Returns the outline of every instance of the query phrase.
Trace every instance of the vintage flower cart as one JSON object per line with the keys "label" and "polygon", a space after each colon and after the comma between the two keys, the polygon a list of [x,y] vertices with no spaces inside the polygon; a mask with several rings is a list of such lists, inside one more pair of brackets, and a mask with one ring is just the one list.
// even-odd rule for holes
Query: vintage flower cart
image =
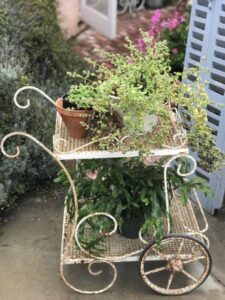
{"label": "vintage flower cart", "polygon": [[[14,132],[7,135],[1,140],[1,151],[7,158],[16,158],[20,153],[20,147],[16,148],[16,154],[8,153],[5,144],[8,139],[15,136],[22,136],[30,139],[48,153],[59,165],[65,173],[70,183],[74,201],[75,209],[74,219],[70,223],[66,207],[64,211],[60,268],[61,277],[65,284],[75,291],[84,294],[94,294],[101,293],[112,287],[117,278],[117,271],[115,263],[123,262],[140,261],[140,274],[146,284],[156,292],[167,295],[179,295],[187,293],[201,285],[209,275],[211,267],[211,258],[208,250],[209,246],[209,241],[205,234],[208,228],[208,224],[199,200],[197,193],[193,191],[195,208],[190,200],[184,207],[179,199],[179,191],[174,191],[173,200],[169,202],[167,187],[167,169],[181,157],[189,159],[192,165],[192,171],[183,175],[178,162],[177,173],[182,176],[188,176],[194,173],[196,168],[195,159],[190,155],[186,144],[185,133],[180,124],[180,116],[176,110],[170,114],[173,127],[166,145],[159,149],[155,149],[150,152],[152,157],[164,156],[168,158],[164,168],[164,187],[167,212],[171,214],[173,221],[172,227],[168,218],[164,220],[165,233],[160,250],[157,246],[153,235],[150,240],[146,240],[139,231],[139,239],[128,239],[117,234],[117,220],[112,216],[105,212],[94,213],[86,216],[78,222],[78,202],[75,185],[62,160],[72,160],[125,157],[135,157],[139,155],[139,151],[119,152],[101,151],[97,149],[96,143],[87,139],[79,140],[70,138],[60,116],[57,114],[55,134],[53,138],[53,151],[50,150],[30,134],[22,132]],[[78,236],[79,227],[89,218],[95,216],[99,217],[104,216],[110,218],[114,225],[113,231],[105,233],[107,245],[105,252],[98,256],[94,255],[83,249]],[[112,277],[110,283],[99,289],[95,290],[81,289],[68,281],[64,271],[65,265],[86,264],[90,275],[100,275],[101,271],[92,270],[94,264],[104,264],[112,269]],[[38,92],[55,105],[55,101],[35,87],[24,87],[16,92],[14,99],[15,104],[20,108],[25,109],[30,106],[30,100],[24,105],[18,104],[17,97],[20,92],[31,89]],[[204,225],[201,230],[194,211],[198,206]]]}

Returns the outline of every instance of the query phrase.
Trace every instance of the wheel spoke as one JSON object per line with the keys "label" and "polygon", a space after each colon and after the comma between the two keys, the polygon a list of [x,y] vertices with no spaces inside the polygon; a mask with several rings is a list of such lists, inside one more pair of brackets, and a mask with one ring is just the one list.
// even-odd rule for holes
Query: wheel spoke
{"label": "wheel spoke", "polygon": [[206,257],[204,256],[198,256],[200,257],[195,257],[186,261],[183,261],[183,264],[187,264],[193,262],[204,259],[206,259]]}
{"label": "wheel spoke", "polygon": [[189,273],[187,271],[183,270],[180,271],[187,276],[187,277],[191,279],[195,282],[199,281]]}
{"label": "wheel spoke", "polygon": [[174,277],[174,273],[171,273],[170,277],[169,278],[167,286],[167,290],[169,290],[173,279]]}
{"label": "wheel spoke", "polygon": [[145,272],[144,275],[147,275],[159,272],[166,270],[166,267],[161,267],[159,268]]}
{"label": "wheel spoke", "polygon": [[178,256],[181,252],[184,244],[184,240],[182,240],[182,242],[180,244],[178,251]]}

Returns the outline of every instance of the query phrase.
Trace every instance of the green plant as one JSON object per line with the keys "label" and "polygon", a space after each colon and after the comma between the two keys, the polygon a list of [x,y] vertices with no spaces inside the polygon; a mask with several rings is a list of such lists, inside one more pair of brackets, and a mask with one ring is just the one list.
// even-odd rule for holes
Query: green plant
{"label": "green plant", "polygon": [[[78,221],[89,214],[97,212],[105,212],[113,215],[116,219],[120,228],[126,219],[132,218],[141,215],[143,215],[142,234],[149,236],[156,230],[156,237],[159,245],[163,235],[163,220],[167,216],[165,202],[164,186],[163,161],[158,162],[154,165],[146,166],[138,159],[111,159],[107,160],[101,160],[81,161],[72,172],[80,201],[80,206]],[[85,249],[93,253],[97,253],[104,249],[105,232],[109,232],[112,228],[112,223],[110,219],[98,216],[87,219],[87,222],[80,227],[79,236],[81,243]],[[205,192],[209,194],[209,189],[205,182],[201,179],[196,177],[187,181],[182,177],[178,175],[174,169],[170,168],[168,171],[168,186],[169,198],[171,199],[173,195],[172,189],[179,190],[181,197],[181,201],[185,206],[190,192],[194,187]],[[72,193],[68,193],[67,203],[71,220],[74,218],[74,207],[71,207]],[[60,172],[56,181],[68,184],[63,172]],[[91,234],[88,238],[84,233],[86,223],[91,227]]]}
{"label": "green plant", "polygon": [[[100,50],[100,53],[106,57],[110,62],[110,64],[99,64],[95,62],[89,61],[96,70],[96,79],[95,86],[97,90],[98,96],[95,102],[95,110],[98,117],[96,123],[90,123],[89,128],[95,140],[101,139],[106,133],[106,129],[108,126],[108,119],[105,114],[111,115],[115,112],[119,113],[123,120],[123,126],[120,126],[108,132],[108,138],[103,140],[99,143],[101,149],[119,150],[126,151],[136,149],[143,153],[149,152],[154,148],[159,148],[166,143],[168,135],[172,128],[171,115],[171,106],[175,107],[184,108],[189,112],[188,117],[191,125],[187,133],[188,143],[193,150],[199,152],[200,156],[200,164],[204,164],[206,171],[213,171],[219,167],[224,159],[224,154],[215,146],[214,137],[210,128],[207,124],[207,107],[210,103],[208,96],[205,90],[205,83],[202,83],[199,73],[204,71],[197,68],[191,68],[180,73],[172,73],[169,61],[169,50],[166,41],[156,43],[155,40],[146,33],[142,32],[142,38],[146,47],[145,51],[140,51],[137,46],[128,39],[126,46],[131,53],[126,56],[119,54],[105,52]],[[146,132],[144,129],[147,116],[153,116],[158,116],[160,126],[154,124],[152,129]],[[194,84],[190,85],[187,80],[191,76],[195,78]],[[187,125],[184,117],[183,125]],[[206,151],[209,158],[206,161]],[[123,139],[126,136],[130,137]]]}
{"label": "green plant", "polygon": [[[156,40],[154,41],[159,41],[166,40],[168,45],[170,57],[170,63],[172,72],[183,71],[183,66],[187,39],[190,17],[189,8],[189,4],[184,0],[179,0],[170,11],[166,11],[161,9],[157,9],[152,15],[150,21],[150,26],[148,30],[148,34]],[[142,37],[139,37],[137,43],[138,41],[138,46],[141,51],[145,51],[145,46],[146,46]]]}
{"label": "green plant", "polygon": [[160,33],[159,38],[161,40],[166,40],[169,48],[170,50],[170,57],[172,73],[173,72],[183,71],[184,64],[185,54],[187,41],[189,25],[190,20],[189,15],[187,15],[182,23],[177,27],[173,30],[170,30],[166,29]]}
{"label": "green plant", "polygon": [[[14,131],[26,131],[32,134],[46,145],[50,147],[52,144],[52,134],[54,131],[54,108],[37,94],[33,92],[29,94],[31,101],[31,105],[29,112],[16,108],[13,102],[13,96],[17,89],[25,85],[34,85],[39,87],[53,97],[57,97],[65,92],[69,85],[69,81],[66,75],[68,70],[81,70],[84,65],[83,61],[78,58],[71,46],[63,37],[57,22],[55,1],[51,0],[33,0],[29,1],[21,0],[0,0],[0,103],[1,107],[0,116],[0,141],[4,135]],[[21,155],[13,161],[6,158],[0,155],[0,209],[4,210],[12,206],[19,197],[27,191],[40,184],[51,181],[51,177],[56,171],[55,166],[43,152],[26,139],[12,139],[7,149],[13,151],[17,142],[21,144]],[[22,104],[24,98],[28,96],[25,92],[19,100]]]}
{"label": "green plant", "polygon": [[95,100],[97,99],[98,95],[98,88],[97,83],[94,79],[95,77],[95,73],[89,71],[83,70],[81,74],[74,72],[75,73],[68,72],[68,75],[73,78],[81,80],[81,82],[80,83],[75,85],[71,85],[67,95],[66,97],[66,101],[68,101],[72,106],[72,107],[80,109],[92,109],[95,105]]}
{"label": "green plant", "polygon": [[69,103],[72,104],[74,104],[76,108],[81,109],[91,109],[93,105],[93,101],[95,100],[96,96],[96,92],[93,86],[91,85],[85,85],[81,83],[82,84],[71,86],[70,90],[69,90],[67,98]]}
{"label": "green plant", "polygon": [[[27,85],[32,83],[32,79],[26,74],[20,60],[16,57],[19,53],[19,49],[13,49],[8,43],[8,39],[0,40],[0,104],[1,108],[0,115],[0,140],[7,134],[13,131],[27,131],[31,132],[44,143],[49,147],[51,144],[51,137],[53,130],[53,124],[54,116],[53,111],[47,102],[39,102],[40,98],[35,94],[31,94],[30,98],[32,102],[32,108],[28,113],[23,110],[19,110],[12,102],[13,96],[16,90],[22,86]],[[49,180],[56,170],[54,165],[44,153],[31,142],[26,139],[14,138],[7,145],[7,149],[9,153],[14,151],[17,144],[21,145],[21,154],[16,160],[9,160],[0,154],[0,210],[4,210],[12,206],[19,197],[27,191],[42,183]],[[46,86],[45,88],[50,92],[52,87]],[[13,52],[15,56],[10,56]]]}
{"label": "green plant", "polygon": [[68,87],[69,80],[66,75],[69,70],[82,70],[85,65],[84,63],[74,51],[71,43],[64,40],[63,36],[57,21],[56,4],[54,0],[33,0],[29,1],[23,0],[2,0],[0,4],[0,11],[3,11],[0,15],[0,23],[1,21],[1,14],[3,23],[0,30],[0,37],[10,36],[10,44],[17,49],[23,49],[23,57],[20,58],[26,57],[27,62],[24,66],[24,71],[28,74],[32,74],[32,78],[35,78],[36,84],[44,86],[48,82],[54,83],[60,85],[62,91],[67,89]]}

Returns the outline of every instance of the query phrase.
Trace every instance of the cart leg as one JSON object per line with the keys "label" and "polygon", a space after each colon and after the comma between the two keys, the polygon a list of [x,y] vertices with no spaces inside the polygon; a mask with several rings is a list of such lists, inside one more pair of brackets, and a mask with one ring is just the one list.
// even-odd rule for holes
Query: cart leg
{"label": "cart leg", "polygon": [[60,274],[63,281],[68,287],[77,292],[83,294],[99,294],[104,292],[110,289],[114,284],[117,278],[117,270],[114,264],[110,262],[106,261],[92,261],[91,263],[87,264],[89,274],[93,276],[97,276],[101,274],[103,270],[95,271],[92,269],[93,265],[98,264],[105,264],[109,266],[112,269],[113,273],[112,279],[108,285],[101,289],[95,290],[83,290],[76,287],[68,281],[65,275],[64,269],[65,263],[64,265],[61,261],[60,268]]}

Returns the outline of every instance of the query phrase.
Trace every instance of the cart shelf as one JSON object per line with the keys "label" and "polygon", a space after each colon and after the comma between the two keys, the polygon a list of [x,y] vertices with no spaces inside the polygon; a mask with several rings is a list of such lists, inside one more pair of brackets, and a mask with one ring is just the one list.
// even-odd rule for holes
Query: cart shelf
{"label": "cart shelf", "polygon": [[[140,254],[145,248],[145,244],[138,239],[129,239],[117,234],[111,236],[106,238],[106,249],[101,255],[103,258],[110,257],[110,261],[135,261],[139,260]],[[189,200],[187,205],[182,205],[180,198],[174,194],[173,200],[171,201],[171,205],[170,210],[173,220],[173,225],[172,229],[173,233],[187,234],[187,228],[193,232],[200,232],[200,230],[195,216],[191,202]],[[64,264],[83,263],[90,263],[94,259],[86,255],[81,251],[78,248],[75,244],[75,242],[70,244],[67,253],[65,253],[66,245],[68,245],[68,239],[72,230],[72,226],[69,222],[68,214],[67,214],[65,209],[64,216],[64,223],[62,245],[62,251],[61,256]],[[174,243],[164,246],[163,252],[169,256],[178,251],[179,246],[180,246],[179,242],[175,240]],[[188,256],[188,253],[191,253],[190,249],[186,249],[185,246],[182,254]],[[161,258],[155,256],[147,258],[150,260],[157,260]],[[194,236],[202,241],[202,238],[196,235]],[[153,236],[149,243],[154,240]],[[130,256],[129,253],[136,253]]]}
{"label": "cart shelf", "polygon": [[[97,143],[93,144],[89,143],[91,142],[90,138],[81,139],[77,139],[71,138],[68,134],[67,130],[59,114],[58,113],[56,119],[55,134],[53,138],[53,143],[54,153],[58,159],[63,160],[91,159],[109,158],[130,157],[135,157],[139,156],[139,151],[130,151],[126,152],[120,151],[103,151],[98,149]],[[171,118],[172,125],[172,129],[165,144],[169,145],[162,148],[156,149],[151,149],[151,156],[172,156],[180,154],[187,154],[188,150],[187,146],[182,135],[184,135],[183,130],[180,125],[174,113]]]}

